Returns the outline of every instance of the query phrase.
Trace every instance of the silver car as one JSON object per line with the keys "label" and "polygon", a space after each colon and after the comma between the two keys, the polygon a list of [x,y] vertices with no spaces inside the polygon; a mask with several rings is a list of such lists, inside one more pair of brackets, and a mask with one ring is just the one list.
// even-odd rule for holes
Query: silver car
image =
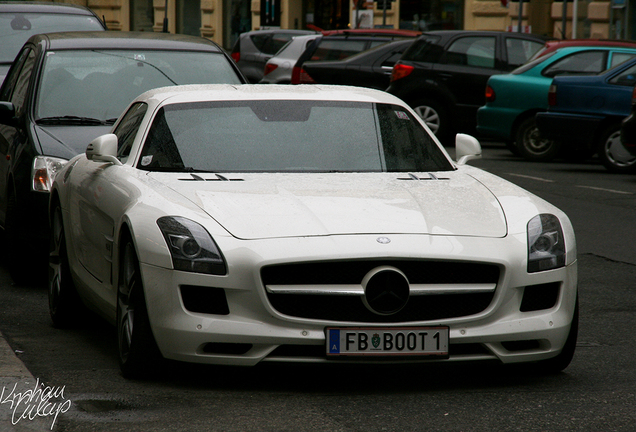
{"label": "silver car", "polygon": [[263,78],[263,72],[266,62],[272,57],[288,42],[295,36],[310,34],[314,34],[316,32],[305,30],[275,29],[270,29],[266,30],[258,30],[242,33],[237,40],[234,45],[231,52],[231,56],[250,83],[257,83]]}
{"label": "silver car", "polygon": [[274,84],[287,84],[291,83],[291,78],[293,67],[300,56],[311,42],[317,38],[318,34],[311,34],[313,35],[296,36],[285,45],[265,64],[264,75],[259,83]]}

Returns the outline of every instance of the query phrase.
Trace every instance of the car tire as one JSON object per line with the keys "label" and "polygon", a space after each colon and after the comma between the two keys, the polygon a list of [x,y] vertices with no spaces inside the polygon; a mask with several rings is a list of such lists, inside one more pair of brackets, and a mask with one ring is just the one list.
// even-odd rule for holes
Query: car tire
{"label": "car tire", "polygon": [[567,368],[572,361],[576,347],[578,335],[579,319],[579,307],[578,296],[574,307],[575,308],[568,336],[561,352],[555,357],[545,360],[539,362],[535,365],[538,372],[545,374],[555,374],[560,372]]}
{"label": "car tire", "polygon": [[445,110],[443,106],[437,102],[430,99],[421,99],[410,104],[413,109],[440,141],[446,139],[449,132],[450,126],[447,119]]}
{"label": "car tire", "polygon": [[54,326],[59,328],[71,326],[77,322],[77,318],[85,311],[72,280],[68,258],[65,235],[63,225],[61,208],[56,205],[51,222],[51,237],[50,242],[49,265],[48,298],[50,315],[53,322]]}
{"label": "car tire", "polygon": [[636,156],[632,155],[623,145],[620,138],[620,124],[614,124],[606,129],[600,136],[598,143],[597,153],[601,162],[610,172],[619,173],[629,173],[636,172]]}
{"label": "car tire", "polygon": [[534,117],[529,117],[522,121],[516,131],[515,136],[516,146],[520,155],[527,160],[536,161],[549,161],[555,158],[559,152],[561,145],[558,141],[546,139],[541,136]]}
{"label": "car tire", "polygon": [[126,378],[142,378],[156,372],[162,358],[152,332],[147,309],[138,259],[132,242],[128,241],[124,247],[120,267],[117,298],[117,325],[119,362],[122,373]]}

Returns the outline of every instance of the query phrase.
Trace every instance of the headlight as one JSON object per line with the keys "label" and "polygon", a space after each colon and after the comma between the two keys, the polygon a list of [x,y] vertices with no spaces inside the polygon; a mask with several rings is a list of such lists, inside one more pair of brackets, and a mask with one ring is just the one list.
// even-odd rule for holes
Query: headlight
{"label": "headlight", "polygon": [[208,232],[199,224],[184,217],[162,217],[156,221],[166,241],[171,254],[174,268],[182,271],[220,275],[225,275],[227,271],[224,259],[218,247]]}
{"label": "headlight", "polygon": [[565,247],[562,229],[559,221],[556,216],[549,214],[540,214],[530,220],[527,226],[528,246],[528,262],[527,271],[530,273],[548,270],[565,266]]}
{"label": "headlight", "polygon": [[54,157],[43,156],[39,156],[34,159],[32,170],[32,190],[40,192],[50,192],[52,184],[56,174],[68,163],[68,160]]}

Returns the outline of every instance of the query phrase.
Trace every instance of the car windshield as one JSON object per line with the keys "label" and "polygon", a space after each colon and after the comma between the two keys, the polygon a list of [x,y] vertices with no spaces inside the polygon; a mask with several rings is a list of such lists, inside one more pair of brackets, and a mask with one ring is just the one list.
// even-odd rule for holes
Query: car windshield
{"label": "car windshield", "polygon": [[130,102],[141,93],[154,88],[166,86],[190,84],[240,83],[238,76],[224,55],[219,53],[187,51],[103,50],[68,50],[47,53],[35,114],[39,122],[54,121],[70,117],[78,117],[109,121],[118,117]]}
{"label": "car windshield", "polygon": [[96,17],[91,16],[81,15],[48,14],[28,13],[23,14],[9,13],[0,13],[0,56],[0,63],[11,63],[21,48],[30,36],[42,33],[66,31],[97,31],[105,29]]}
{"label": "car windshield", "polygon": [[422,125],[401,106],[386,104],[325,101],[281,100],[259,100],[191,103],[166,105],[157,112],[145,142],[137,168],[152,171],[223,172],[420,172],[453,170],[452,165]]}

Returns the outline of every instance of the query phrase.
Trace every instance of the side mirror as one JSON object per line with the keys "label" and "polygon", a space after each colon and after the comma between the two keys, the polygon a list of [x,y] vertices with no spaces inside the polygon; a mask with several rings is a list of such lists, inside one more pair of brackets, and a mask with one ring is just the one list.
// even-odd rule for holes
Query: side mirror
{"label": "side mirror", "polygon": [[481,158],[482,154],[482,150],[479,141],[475,138],[469,135],[465,134],[456,134],[456,155],[457,165],[463,165],[470,160],[477,159]]}
{"label": "side mirror", "polygon": [[117,159],[118,141],[117,136],[113,134],[107,134],[95,138],[88,146],[86,150],[86,156],[88,160],[109,162],[119,166],[122,165],[121,161]]}
{"label": "side mirror", "polygon": [[11,126],[15,125],[15,109],[14,105],[10,102],[0,102],[0,124],[8,125]]}

